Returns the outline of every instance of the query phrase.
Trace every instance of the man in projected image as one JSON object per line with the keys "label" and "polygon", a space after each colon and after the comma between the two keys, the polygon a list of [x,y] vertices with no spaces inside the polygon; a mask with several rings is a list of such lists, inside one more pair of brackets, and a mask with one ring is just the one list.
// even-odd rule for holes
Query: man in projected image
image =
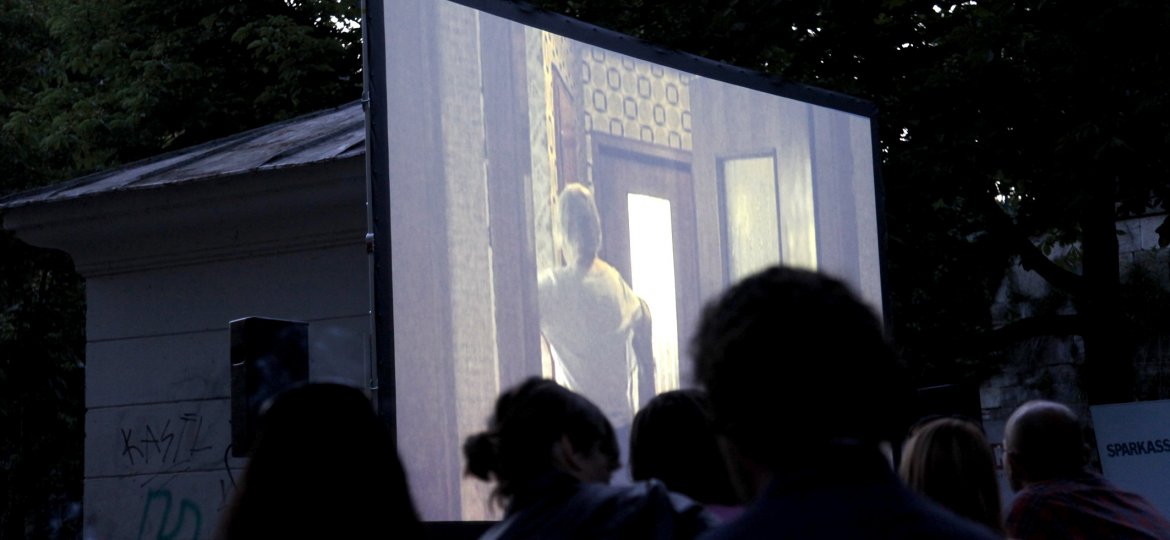
{"label": "man in projected image", "polygon": [[541,332],[552,352],[554,376],[558,382],[584,395],[597,404],[614,425],[620,444],[625,447],[632,418],[639,402],[644,402],[654,395],[654,363],[652,352],[650,311],[645,301],[638,297],[616,269],[599,257],[602,239],[600,217],[591,189],[574,182],[563,189],[558,199],[555,229],[563,254],[563,265],[540,273],[538,281]]}

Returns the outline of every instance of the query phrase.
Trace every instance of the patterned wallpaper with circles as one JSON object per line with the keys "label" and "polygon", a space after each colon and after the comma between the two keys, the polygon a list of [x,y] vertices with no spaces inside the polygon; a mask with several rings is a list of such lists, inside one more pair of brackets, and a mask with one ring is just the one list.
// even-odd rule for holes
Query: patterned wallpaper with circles
{"label": "patterned wallpaper with circles", "polygon": [[585,46],[581,52],[579,82],[582,92],[585,130],[600,132],[672,148],[692,150],[690,99],[690,75],[591,46]]}

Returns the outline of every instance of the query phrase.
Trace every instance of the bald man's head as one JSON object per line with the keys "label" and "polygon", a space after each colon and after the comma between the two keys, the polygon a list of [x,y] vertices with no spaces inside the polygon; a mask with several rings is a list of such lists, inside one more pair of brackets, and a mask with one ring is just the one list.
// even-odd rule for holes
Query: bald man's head
{"label": "bald man's head", "polygon": [[1045,480],[1075,476],[1082,472],[1086,463],[1087,453],[1079,420],[1074,412],[1065,405],[1050,401],[1037,400],[1028,402],[1016,409],[1006,422],[1004,443],[1009,477],[1013,489],[1019,489],[1029,483]]}

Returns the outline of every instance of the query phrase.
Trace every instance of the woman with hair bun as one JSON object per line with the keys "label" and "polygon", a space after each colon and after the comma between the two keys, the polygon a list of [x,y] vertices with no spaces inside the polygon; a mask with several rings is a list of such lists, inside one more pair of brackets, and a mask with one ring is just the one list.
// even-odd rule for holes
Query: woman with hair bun
{"label": "woman with hair bun", "polygon": [[693,500],[671,493],[656,480],[628,486],[608,486],[611,473],[619,466],[617,443],[613,428],[598,407],[585,398],[546,379],[531,378],[504,392],[498,399],[487,430],[467,438],[463,447],[467,474],[494,483],[493,500],[505,509],[505,518],[486,532],[481,539],[560,538],[618,538],[689,539],[711,526],[715,519]]}

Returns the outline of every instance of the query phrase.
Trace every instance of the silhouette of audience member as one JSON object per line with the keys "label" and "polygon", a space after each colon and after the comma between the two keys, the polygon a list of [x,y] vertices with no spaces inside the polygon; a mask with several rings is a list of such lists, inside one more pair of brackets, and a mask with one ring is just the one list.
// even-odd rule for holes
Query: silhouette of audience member
{"label": "silhouette of audience member", "polygon": [[600,216],[592,193],[586,186],[575,183],[564,188],[558,198],[556,230],[562,246],[565,265],[542,272],[538,278],[538,292],[541,332],[555,353],[554,373],[557,381],[597,404],[619,433],[619,444],[624,446],[632,417],[639,403],[648,400],[654,393],[654,363],[652,353],[651,320],[648,305],[638,297],[616,269],[598,256],[602,241]]}
{"label": "silhouette of audience member", "polygon": [[742,511],[741,502],[729,478],[725,462],[719,448],[706,395],[699,389],[686,389],[664,392],[654,397],[634,417],[630,439],[630,471],[634,481],[656,479],[664,483],[671,491],[685,495],[702,504],[722,521],[730,521]]}
{"label": "silhouette of audience member", "polygon": [[1006,528],[1010,537],[1021,540],[1037,540],[1055,538],[1075,540],[1080,539],[1170,539],[1170,523],[1141,496],[1121,490],[1100,476],[1087,470],[1088,450],[1078,418],[1067,406],[1055,402],[1038,400],[1025,403],[1015,410],[1006,423],[1004,443],[1007,473],[1012,489],[1017,491],[1006,520]]}
{"label": "silhouette of audience member", "polygon": [[773,266],[740,281],[706,307],[692,343],[697,377],[709,394],[715,421],[735,481],[751,504],[740,517],[703,536],[712,539],[769,538],[829,538],[884,539],[927,538],[990,539],[996,536],[983,526],[960,517],[904,487],[881,448],[899,435],[910,390],[898,379],[894,357],[875,314],[837,280],[807,271]]}
{"label": "silhouette of audience member", "polygon": [[994,454],[982,430],[972,422],[957,418],[937,418],[925,422],[915,429],[904,445],[899,468],[900,475],[911,489],[941,504],[959,515],[978,522],[1001,534],[1003,526],[999,485],[996,475]]}
{"label": "silhouette of audience member", "polygon": [[216,537],[222,540],[269,538],[420,538],[424,535],[391,434],[375,413],[367,396],[355,387],[330,383],[311,383],[291,388],[275,396],[261,415],[258,434],[232,499],[220,518]]}
{"label": "silhouette of audience member", "polygon": [[505,517],[480,537],[484,539],[638,538],[657,539],[691,539],[714,522],[696,502],[669,492],[659,481],[625,486],[606,485],[618,464],[617,445],[613,429],[599,409],[587,399],[546,379],[531,378],[503,393],[498,399],[487,431],[468,437],[463,446],[468,475],[496,483],[492,497],[505,508]]}

